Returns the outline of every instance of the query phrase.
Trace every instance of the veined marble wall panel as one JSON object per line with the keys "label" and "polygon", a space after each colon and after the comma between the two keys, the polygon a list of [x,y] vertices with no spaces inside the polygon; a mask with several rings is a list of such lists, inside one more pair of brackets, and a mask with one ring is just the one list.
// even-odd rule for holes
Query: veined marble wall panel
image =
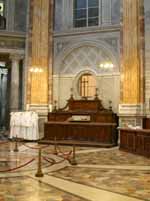
{"label": "veined marble wall panel", "polygon": [[21,31],[25,32],[26,30],[26,26],[27,12],[27,8],[28,0],[15,0],[15,12],[14,12],[15,14],[14,19],[15,17],[14,24],[14,30],[17,31]]}
{"label": "veined marble wall panel", "polygon": [[149,41],[150,34],[150,1],[148,0],[144,0],[145,19],[145,98],[146,110],[146,114],[150,114],[150,39]]}
{"label": "veined marble wall panel", "polygon": [[13,37],[15,36],[0,36],[0,48],[7,49],[20,49],[22,50],[23,49],[24,51],[25,47],[25,37],[21,37],[17,36]]}
{"label": "veined marble wall panel", "polygon": [[74,75],[68,75],[64,76],[54,75],[53,78],[53,98],[54,102],[56,99],[57,103],[57,106],[60,108],[64,107],[66,105],[67,101],[70,97],[70,89],[71,89],[73,85]]}
{"label": "veined marble wall panel", "polygon": [[115,74],[113,75],[106,75],[97,77],[99,78],[99,84],[100,96],[105,107],[108,108],[109,108],[109,101],[112,101],[112,105],[113,111],[118,112],[118,107],[120,99],[120,74],[116,75]]}

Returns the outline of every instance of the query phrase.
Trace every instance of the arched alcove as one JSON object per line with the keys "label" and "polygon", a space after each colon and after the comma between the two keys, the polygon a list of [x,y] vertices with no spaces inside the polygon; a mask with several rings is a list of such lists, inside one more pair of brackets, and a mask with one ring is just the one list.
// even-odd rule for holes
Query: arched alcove
{"label": "arched alcove", "polygon": [[[69,45],[64,48],[62,52],[55,57],[54,70],[54,74],[76,74],[83,70],[90,68],[95,71],[99,74],[107,72],[119,71],[119,63],[117,55],[113,48],[103,41],[88,41],[85,40],[81,41],[72,41]],[[114,68],[110,70],[111,69],[102,69],[100,66],[101,63],[108,63],[108,62],[113,64]]]}

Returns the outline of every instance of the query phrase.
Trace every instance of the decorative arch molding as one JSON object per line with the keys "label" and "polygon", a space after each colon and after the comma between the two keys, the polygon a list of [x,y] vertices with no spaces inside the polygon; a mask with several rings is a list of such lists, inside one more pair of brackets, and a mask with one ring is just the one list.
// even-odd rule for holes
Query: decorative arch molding
{"label": "decorative arch molding", "polygon": [[[79,48],[81,48],[85,46],[89,46],[95,48],[99,48],[97,49],[101,50],[108,55],[111,60],[115,66],[115,72],[119,72],[119,60],[118,56],[116,52],[110,45],[105,42],[101,40],[73,40],[72,42],[67,45],[65,49],[63,49],[63,50],[59,55],[55,57],[54,66],[54,74],[64,74],[66,73],[68,69],[62,69],[62,66],[65,64],[63,63],[66,57],[74,51]],[[78,74],[80,70],[81,72],[83,69],[79,69],[79,70],[73,73]],[[85,70],[88,70],[86,69],[84,67],[84,71]],[[97,73],[98,74],[99,74],[98,70]]]}

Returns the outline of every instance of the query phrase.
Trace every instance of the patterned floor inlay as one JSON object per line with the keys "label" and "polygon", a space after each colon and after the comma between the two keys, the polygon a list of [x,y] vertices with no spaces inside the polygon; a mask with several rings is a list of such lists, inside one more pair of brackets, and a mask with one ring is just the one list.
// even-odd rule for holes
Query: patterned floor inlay
{"label": "patterned floor inlay", "polygon": [[[63,153],[65,157],[72,151],[72,146],[59,146],[59,154],[55,155],[53,154],[55,150],[53,145],[45,146],[47,145],[39,145],[36,143],[18,143],[19,151],[14,153],[15,142],[11,142],[5,143],[5,139],[4,141],[0,141],[0,201],[76,201],[86,200],[95,201],[100,201],[99,196],[103,195],[103,201],[134,201],[141,200],[150,201],[150,159],[124,152],[121,151],[116,148],[105,149],[88,147],[76,147],[76,159],[78,166],[72,167],[67,160],[63,160]],[[40,181],[34,176],[37,171],[38,153],[38,147],[40,146],[44,147],[42,150],[42,170],[44,174],[44,178]],[[23,165],[31,161],[32,162],[16,170],[14,170],[17,167]],[[5,171],[10,169],[14,171]],[[55,188],[61,189],[59,191]],[[79,189],[81,188],[83,192]],[[34,161],[30,160],[34,159]]]}
{"label": "patterned floor inlay", "polygon": [[[86,201],[85,199],[75,196],[72,195],[68,193],[57,189],[53,187],[28,177],[18,177],[12,178],[14,177],[10,178],[0,178],[0,201]],[[9,185],[9,189],[8,187]]]}
{"label": "patterned floor inlay", "polygon": [[58,172],[51,173],[48,175],[52,175],[57,177],[63,179],[94,187],[126,195],[131,197],[140,198],[138,199],[149,201],[150,199],[150,171],[135,171],[129,170],[131,171],[123,170],[112,170],[88,168],[68,167]]}
{"label": "patterned floor inlay", "polygon": [[[38,154],[38,149],[36,149],[40,146],[36,143],[28,143],[26,144],[18,143],[18,152],[14,152],[15,143],[13,142],[4,143],[1,141],[0,140],[1,145],[0,148],[0,173],[8,172],[22,172],[26,171],[37,170]],[[48,168],[53,164],[49,162],[51,162],[58,163],[64,160],[63,159],[63,158],[58,157],[51,154],[50,156],[50,153],[53,153],[53,148],[50,146],[49,146],[42,150],[42,168]],[[40,147],[46,147],[41,145]]]}
{"label": "patterned floor inlay", "polygon": [[116,150],[105,151],[101,151],[89,153],[77,153],[77,157],[76,158],[79,164],[89,164],[106,165],[134,165],[149,166],[150,164],[150,159],[140,156],[136,155],[121,151],[116,149]]}

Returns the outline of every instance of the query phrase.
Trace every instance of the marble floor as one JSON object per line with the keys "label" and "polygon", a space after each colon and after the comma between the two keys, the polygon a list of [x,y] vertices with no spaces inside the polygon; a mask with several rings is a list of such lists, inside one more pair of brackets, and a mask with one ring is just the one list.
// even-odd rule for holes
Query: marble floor
{"label": "marble floor", "polygon": [[[20,142],[17,144],[19,151],[14,153],[15,142],[7,141],[6,139],[0,141],[0,201],[144,201],[150,201],[150,159],[120,151],[118,147],[105,149],[101,148],[76,147],[76,155],[75,159],[78,165],[71,165],[70,162],[72,155],[72,146],[61,146],[57,147],[58,155],[53,154],[56,151],[53,145],[39,145],[36,143],[24,143]],[[36,177],[38,166],[38,156],[40,146],[42,149],[42,158],[41,156],[43,177]]]}

